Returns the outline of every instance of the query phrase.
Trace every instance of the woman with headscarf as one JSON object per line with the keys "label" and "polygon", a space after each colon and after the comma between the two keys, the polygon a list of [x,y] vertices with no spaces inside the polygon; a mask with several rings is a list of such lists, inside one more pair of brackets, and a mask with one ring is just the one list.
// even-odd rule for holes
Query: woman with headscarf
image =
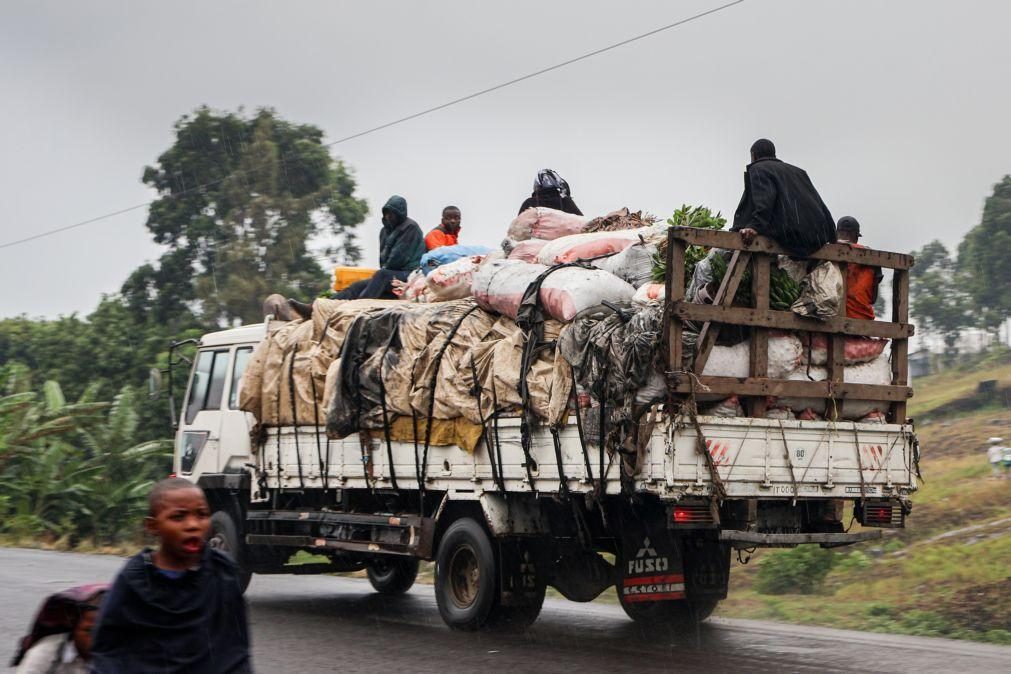
{"label": "woman with headscarf", "polygon": [[524,201],[519,210],[520,213],[532,207],[546,207],[577,215],[583,214],[572,199],[568,183],[556,172],[550,169],[541,169],[534,182],[532,194]]}
{"label": "woman with headscarf", "polygon": [[71,588],[49,596],[42,604],[29,633],[21,641],[11,664],[17,667],[16,674],[84,674],[90,671],[92,632],[101,601],[108,590],[108,584],[98,583]]}

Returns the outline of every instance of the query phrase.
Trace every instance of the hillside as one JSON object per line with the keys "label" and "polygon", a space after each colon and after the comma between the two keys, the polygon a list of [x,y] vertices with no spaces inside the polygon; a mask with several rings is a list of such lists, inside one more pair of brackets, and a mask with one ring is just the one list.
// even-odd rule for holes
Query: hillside
{"label": "hillside", "polygon": [[911,416],[938,419],[917,424],[922,453],[923,484],[913,497],[914,507],[905,530],[886,531],[886,542],[833,550],[834,565],[818,595],[763,595],[754,590],[759,567],[772,552],[760,550],[746,567],[734,562],[730,598],[718,609],[719,615],[770,619],[867,630],[962,638],[1011,644],[1011,480],[992,479],[985,452],[986,440],[993,435],[1011,439],[1011,410],[990,399],[979,410],[941,421],[943,408],[971,409],[979,380],[998,379],[1002,387],[1011,385],[1011,364],[990,365],[957,374],[938,375],[916,381],[917,405],[910,408]]}

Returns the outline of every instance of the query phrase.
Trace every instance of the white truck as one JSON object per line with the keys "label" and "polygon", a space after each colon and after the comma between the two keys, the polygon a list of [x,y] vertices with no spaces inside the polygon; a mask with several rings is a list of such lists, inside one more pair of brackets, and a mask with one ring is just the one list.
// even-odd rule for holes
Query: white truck
{"label": "white truck", "polygon": [[[699,389],[735,392],[749,403],[749,417],[667,415],[662,404],[643,417],[644,438],[633,469],[624,468],[621,455],[587,444],[577,418],[560,429],[533,428],[525,450],[518,418],[498,418],[471,453],[454,446],[431,446],[368,435],[331,439],[316,425],[259,428],[253,441],[254,415],[238,409],[238,388],[254,349],[267,335],[266,323],[207,334],[197,343],[177,436],[174,472],[203,486],[213,507],[213,544],[233,553],[248,579],[250,574],[344,572],[365,569],[376,592],[399,594],[413,585],[420,560],[435,560],[435,594],[442,617],[453,628],[471,630],[498,625],[528,625],[537,618],[548,585],[573,601],[590,601],[613,586],[627,615],[636,620],[688,623],[706,618],[727,593],[732,550],[807,544],[837,546],[879,537],[881,527],[903,527],[916,487],[917,444],[911,423],[905,418],[905,339],[912,331],[904,316],[908,256],[831,245],[815,256],[841,264],[869,263],[896,268],[892,322],[833,319],[821,324],[767,308],[767,259],[781,251],[767,239],[744,248],[736,234],[674,231],[668,251],[668,269],[678,270],[686,244],[699,242],[739,249],[753,258],[755,309],[735,310],[721,299],[736,290],[734,260],[715,305],[685,305],[680,273],[668,281],[670,363],[681,363],[680,318],[750,326],[753,344],[772,328],[815,330],[828,334],[830,359],[828,381],[785,382],[764,378],[762,357],[752,358],[752,376],[742,379],[668,372],[671,397]],[[886,423],[763,418],[768,394],[882,399],[891,409]],[[890,386],[849,385],[843,377],[843,339],[846,334],[890,337],[895,378]],[[288,565],[288,558],[299,549],[327,558],[325,563]],[[850,502],[863,529],[848,533],[843,508]]]}

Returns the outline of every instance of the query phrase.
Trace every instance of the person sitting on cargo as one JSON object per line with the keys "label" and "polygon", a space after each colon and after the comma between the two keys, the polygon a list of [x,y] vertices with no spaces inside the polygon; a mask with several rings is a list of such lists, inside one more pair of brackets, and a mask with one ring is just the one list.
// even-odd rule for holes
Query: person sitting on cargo
{"label": "person sitting on cargo", "polygon": [[532,195],[524,201],[519,210],[519,214],[531,207],[546,207],[577,215],[583,215],[571,196],[569,185],[558,173],[550,169],[542,169],[538,173],[533,185]]}
{"label": "person sitting on cargo", "polygon": [[450,205],[445,207],[442,212],[442,216],[440,224],[430,231],[425,237],[425,246],[428,251],[441,247],[455,245],[458,243],[458,237],[461,227],[461,212],[458,207]]}
{"label": "person sitting on cargo", "polygon": [[746,245],[750,245],[757,235],[769,236],[793,256],[806,257],[828,243],[837,241],[833,218],[805,171],[776,158],[775,146],[770,140],[760,139],[750,147],[751,163],[746,167],[744,191],[730,231],[740,232]]}
{"label": "person sitting on cargo", "polygon": [[[419,225],[407,215],[407,201],[401,196],[393,194],[382,208],[382,228],[380,234],[380,268],[368,279],[355,282],[340,292],[331,293],[330,298],[343,300],[360,299],[395,299],[392,289],[392,280],[405,281],[413,270],[419,267],[422,255],[426,252],[424,238]],[[312,305],[289,298],[288,303],[301,317],[308,319],[312,314]]]}
{"label": "person sitting on cargo", "polygon": [[[884,278],[880,267],[849,263],[847,267],[846,317],[868,320],[875,320],[874,304],[877,300],[880,282]],[[851,216],[844,216],[837,222],[837,238],[840,243],[845,243],[858,248],[865,247],[857,242],[861,235],[859,222]]]}

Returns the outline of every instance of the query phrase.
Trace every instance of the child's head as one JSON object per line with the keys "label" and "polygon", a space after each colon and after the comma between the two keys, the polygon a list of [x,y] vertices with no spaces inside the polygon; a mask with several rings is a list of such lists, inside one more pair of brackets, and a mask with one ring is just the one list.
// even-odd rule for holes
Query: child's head
{"label": "child's head", "polygon": [[167,478],[156,483],[149,494],[149,512],[144,524],[148,532],[158,537],[161,561],[186,568],[191,567],[198,563],[210,529],[210,509],[202,488],[182,478]]}

